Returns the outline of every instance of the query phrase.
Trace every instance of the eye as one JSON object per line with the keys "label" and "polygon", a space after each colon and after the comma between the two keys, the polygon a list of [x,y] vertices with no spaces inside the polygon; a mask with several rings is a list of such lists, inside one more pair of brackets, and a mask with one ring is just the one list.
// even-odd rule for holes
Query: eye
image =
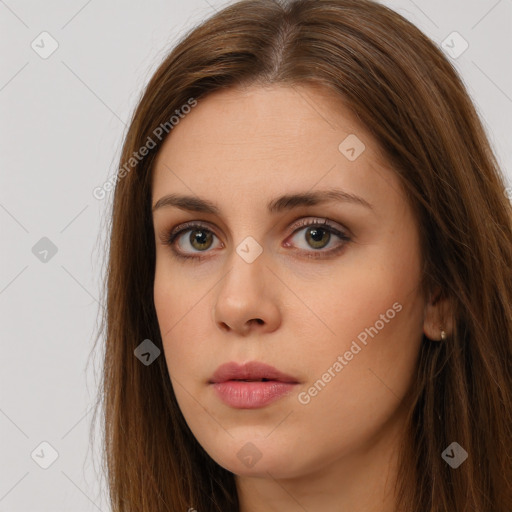
{"label": "eye", "polygon": [[[286,241],[283,245],[287,248],[303,241],[307,246],[299,247],[299,252],[304,253],[306,257],[319,258],[339,252],[352,239],[341,230],[336,229],[327,219],[302,219],[293,226],[295,230],[289,239],[299,239],[295,244]],[[161,237],[162,243],[171,246],[174,254],[181,259],[193,259],[200,260],[206,257],[200,254],[206,252],[213,247],[216,236],[212,230],[197,222],[183,224],[172,230],[170,234],[166,233]],[[333,249],[323,251],[333,240],[333,235],[340,240]],[[218,246],[223,247],[223,243],[219,242]],[[299,236],[300,232],[304,232],[303,236]]]}
{"label": "eye", "polygon": [[[297,228],[293,234],[292,239],[297,238],[298,242],[302,241],[308,246],[299,248],[304,251],[307,257],[319,258],[328,255],[336,254],[351,240],[349,236],[342,231],[337,229],[326,219],[321,220],[317,219],[303,219],[293,226]],[[328,250],[324,250],[333,240],[333,235],[340,240],[333,249]],[[315,250],[309,252],[308,247]],[[290,245],[287,241],[284,246]],[[302,231],[304,233],[299,235]]]}
{"label": "eye", "polygon": [[[175,255],[180,258],[186,259],[191,258],[202,259],[202,256],[192,255],[189,252],[206,252],[212,245],[215,234],[209,229],[198,223],[190,223],[179,226],[170,233],[163,241],[166,245],[170,245]],[[184,236],[188,233],[188,236]]]}

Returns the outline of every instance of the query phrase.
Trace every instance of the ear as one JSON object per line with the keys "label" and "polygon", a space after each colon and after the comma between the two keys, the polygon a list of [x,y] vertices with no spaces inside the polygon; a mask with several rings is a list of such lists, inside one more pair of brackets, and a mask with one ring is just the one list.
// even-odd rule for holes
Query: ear
{"label": "ear", "polygon": [[453,332],[453,310],[451,302],[448,298],[441,296],[441,290],[438,286],[435,291],[429,297],[425,305],[424,312],[423,332],[428,339],[438,341],[443,341],[441,335],[441,330],[446,333],[446,340]]}

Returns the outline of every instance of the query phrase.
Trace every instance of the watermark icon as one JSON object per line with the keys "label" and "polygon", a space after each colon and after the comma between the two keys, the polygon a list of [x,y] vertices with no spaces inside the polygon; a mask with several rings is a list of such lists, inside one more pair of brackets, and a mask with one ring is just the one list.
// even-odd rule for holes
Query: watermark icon
{"label": "watermark icon", "polygon": [[465,40],[461,34],[456,31],[451,33],[442,41],[441,46],[444,50],[452,59],[456,59],[460,57],[469,47],[469,43]]}
{"label": "watermark icon", "polygon": [[57,451],[51,444],[46,441],[42,441],[31,453],[31,458],[43,469],[47,469],[58,459],[59,455]]}
{"label": "watermark icon", "polygon": [[47,59],[58,49],[59,45],[57,41],[52,35],[45,31],[42,31],[31,43],[31,48],[43,59]]}
{"label": "watermark icon", "polygon": [[[342,371],[349,363],[363,348],[354,339],[349,349],[343,355],[339,355],[329,368],[326,371],[307,391],[300,392],[297,397],[299,402],[303,405],[309,404],[312,398],[318,395],[334,377]],[[399,312],[403,309],[401,303],[395,302],[385,313],[380,315],[379,320],[376,321],[373,326],[366,328],[358,334],[357,339],[362,345],[366,346],[368,342],[368,335],[373,339],[396,315]]]}
{"label": "watermark icon", "polygon": [[41,262],[46,263],[50,261],[55,255],[58,251],[57,247],[50,239],[46,237],[42,237],[32,248],[32,252]]}
{"label": "watermark icon", "polygon": [[132,155],[119,170],[118,174],[112,177],[101,185],[94,188],[92,192],[93,197],[98,200],[104,199],[109,191],[113,190],[116,182],[124,178],[137,164],[143,160],[150,150],[156,147],[157,143],[154,139],[153,136],[160,141],[184,118],[198,103],[195,98],[189,98],[186,104],[182,105],[180,109],[175,110],[176,115],[172,115],[167,122],[161,124],[153,130],[152,135],[148,136],[144,144],[136,151]]}
{"label": "watermark icon", "polygon": [[144,341],[140,343],[134,351],[134,355],[145,365],[148,366],[157,359],[161,352],[159,348],[149,339],[145,339]]}
{"label": "watermark icon", "polygon": [[363,153],[366,148],[363,142],[354,134],[350,134],[339,144],[338,149],[349,161],[354,161]]}
{"label": "watermark icon", "polygon": [[251,468],[261,459],[262,455],[261,451],[251,442],[247,442],[237,453],[237,456],[242,463],[249,468]]}
{"label": "watermark icon", "polygon": [[456,442],[452,442],[442,453],[443,460],[454,469],[456,469],[468,458],[468,454],[461,445]]}
{"label": "watermark icon", "polygon": [[259,243],[252,237],[248,236],[237,246],[236,251],[242,259],[248,263],[252,263],[263,251],[263,249]]}

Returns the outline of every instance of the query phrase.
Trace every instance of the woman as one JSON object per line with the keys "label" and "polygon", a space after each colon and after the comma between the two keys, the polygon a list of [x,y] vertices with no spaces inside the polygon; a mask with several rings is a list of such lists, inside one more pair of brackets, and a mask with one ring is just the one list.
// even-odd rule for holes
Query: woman
{"label": "woman", "polygon": [[230,5],[199,26],[177,45],[152,77],[135,112],[125,140],[113,205],[107,287],[104,395],[106,467],[113,511],[293,511],[298,510],[511,512],[512,508],[512,216],[503,178],[475,110],[455,69],[428,38],[394,11],[368,0],[300,0],[284,2],[249,0]]}

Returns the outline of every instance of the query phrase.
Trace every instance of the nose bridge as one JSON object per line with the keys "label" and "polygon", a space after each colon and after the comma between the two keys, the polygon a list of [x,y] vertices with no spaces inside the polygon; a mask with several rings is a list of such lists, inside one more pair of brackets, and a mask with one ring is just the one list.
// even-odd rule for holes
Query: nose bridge
{"label": "nose bridge", "polygon": [[252,236],[247,236],[240,242],[234,246],[228,259],[227,264],[229,271],[225,277],[224,287],[229,289],[234,288],[233,292],[242,296],[248,294],[259,294],[263,292],[265,279],[266,259],[263,246]]}
{"label": "nose bridge", "polygon": [[266,255],[264,251],[264,238],[269,238],[265,232],[266,226],[261,221],[261,213],[258,209],[258,205],[250,204],[250,198],[242,205],[235,205],[231,212],[231,217],[234,221],[231,227],[232,233],[232,244],[227,262],[227,265],[231,270],[226,278],[230,274],[243,276],[248,279],[256,277],[259,272],[261,277],[265,269],[265,265]]}
{"label": "nose bridge", "polygon": [[261,245],[255,238],[247,237],[231,248],[229,256],[226,261],[226,272],[220,283],[214,300],[213,315],[216,325],[236,331],[240,334],[246,333],[257,325],[262,329],[271,331],[276,328],[280,321],[279,308],[276,299],[272,296],[268,281],[270,271],[267,267],[267,261],[266,254]]}

